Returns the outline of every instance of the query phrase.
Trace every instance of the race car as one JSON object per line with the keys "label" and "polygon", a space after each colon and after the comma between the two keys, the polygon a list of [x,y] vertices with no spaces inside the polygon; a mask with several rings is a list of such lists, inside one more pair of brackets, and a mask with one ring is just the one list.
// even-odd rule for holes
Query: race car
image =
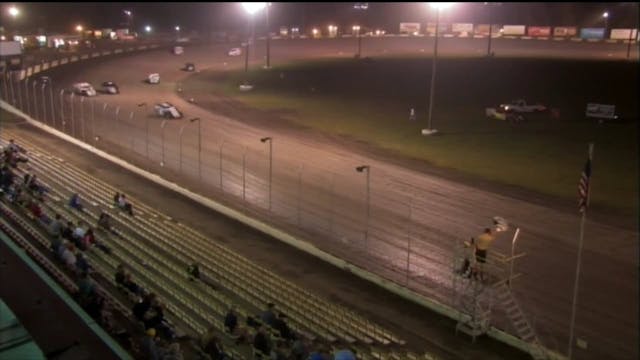
{"label": "race car", "polygon": [[160,81],[160,75],[157,73],[150,73],[147,78],[147,82],[150,84],[158,84]]}
{"label": "race car", "polygon": [[242,55],[242,51],[241,48],[233,48],[228,51],[228,56],[238,56]]}
{"label": "race car", "polygon": [[105,81],[107,82],[103,82],[101,87],[101,91],[108,94],[118,94],[120,93],[119,88],[116,83],[109,81]]}
{"label": "race car", "polygon": [[80,83],[77,83],[73,85],[73,91],[74,93],[79,95],[91,97],[92,96],[96,96],[97,94],[95,90],[92,86],[91,84],[84,82]]}
{"label": "race car", "polygon": [[185,71],[191,72],[195,71],[195,64],[193,63],[186,63],[183,69]]}
{"label": "race car", "polygon": [[156,104],[154,108],[155,112],[158,116],[170,119],[178,119],[183,117],[183,115],[176,107],[171,104],[167,102],[163,102],[163,103]]}
{"label": "race car", "polygon": [[500,108],[506,111],[511,111],[519,113],[524,113],[539,112],[546,111],[547,107],[543,105],[539,104],[527,104],[525,100],[519,99],[507,104],[500,104]]}

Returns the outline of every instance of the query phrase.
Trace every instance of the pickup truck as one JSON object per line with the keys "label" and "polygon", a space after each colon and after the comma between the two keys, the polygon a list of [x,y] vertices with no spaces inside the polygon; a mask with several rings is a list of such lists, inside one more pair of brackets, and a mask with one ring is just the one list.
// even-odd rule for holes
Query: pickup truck
{"label": "pickup truck", "polygon": [[500,108],[507,112],[528,113],[535,112],[539,112],[546,111],[547,107],[543,105],[539,104],[527,104],[525,100],[519,99],[507,104],[500,104]]}

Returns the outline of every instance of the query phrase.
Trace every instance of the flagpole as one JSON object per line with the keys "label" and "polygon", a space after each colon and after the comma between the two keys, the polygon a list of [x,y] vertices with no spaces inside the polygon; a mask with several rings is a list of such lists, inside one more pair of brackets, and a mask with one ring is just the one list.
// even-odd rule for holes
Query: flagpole
{"label": "flagpole", "polygon": [[[568,352],[568,359],[571,360],[572,356],[574,334],[576,310],[580,274],[582,253],[584,238],[584,227],[586,220],[587,206],[583,208],[580,228],[580,232],[578,248],[578,253],[574,286],[572,308],[569,339]],[[590,161],[592,160],[593,152],[593,143],[590,143],[588,152]],[[586,205],[589,203],[590,191],[590,178],[589,180],[589,184],[587,188],[587,196]]]}

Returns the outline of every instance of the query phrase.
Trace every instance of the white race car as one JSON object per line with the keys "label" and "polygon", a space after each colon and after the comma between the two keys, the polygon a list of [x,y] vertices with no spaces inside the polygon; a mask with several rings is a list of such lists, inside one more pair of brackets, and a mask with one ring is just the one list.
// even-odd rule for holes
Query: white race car
{"label": "white race car", "polygon": [[75,94],[89,97],[97,95],[96,91],[91,84],[84,82],[80,83],[77,83],[73,85],[73,90]]}
{"label": "white race car", "polygon": [[176,107],[171,104],[167,102],[163,102],[163,103],[156,104],[154,108],[156,114],[159,116],[170,119],[179,119],[183,117],[183,115]]}
{"label": "white race car", "polygon": [[233,48],[228,51],[228,56],[238,56],[242,55],[242,49],[240,48]]}

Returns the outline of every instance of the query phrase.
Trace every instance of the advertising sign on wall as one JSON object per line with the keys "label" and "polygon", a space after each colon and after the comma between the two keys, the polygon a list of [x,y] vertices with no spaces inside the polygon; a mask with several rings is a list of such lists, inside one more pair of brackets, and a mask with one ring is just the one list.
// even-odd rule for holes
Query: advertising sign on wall
{"label": "advertising sign on wall", "polygon": [[580,31],[580,37],[584,39],[602,39],[604,38],[605,30],[604,28],[582,28]]}
{"label": "advertising sign on wall", "polygon": [[553,35],[558,37],[563,36],[568,36],[566,37],[572,36],[576,36],[577,34],[577,28],[575,27],[555,27],[553,31]]}
{"label": "advertising sign on wall", "polygon": [[400,33],[411,34],[420,32],[421,24],[419,23],[400,23]]}
{"label": "advertising sign on wall", "polygon": [[635,39],[637,35],[637,29],[612,29],[610,33],[610,39],[624,40]]}
{"label": "advertising sign on wall", "polygon": [[538,37],[543,37],[550,36],[551,34],[551,29],[550,27],[530,26],[528,29],[528,34],[529,36]]}
{"label": "advertising sign on wall", "polygon": [[513,35],[518,36],[525,35],[526,26],[522,25],[504,25],[502,28],[502,34],[505,35]]}

